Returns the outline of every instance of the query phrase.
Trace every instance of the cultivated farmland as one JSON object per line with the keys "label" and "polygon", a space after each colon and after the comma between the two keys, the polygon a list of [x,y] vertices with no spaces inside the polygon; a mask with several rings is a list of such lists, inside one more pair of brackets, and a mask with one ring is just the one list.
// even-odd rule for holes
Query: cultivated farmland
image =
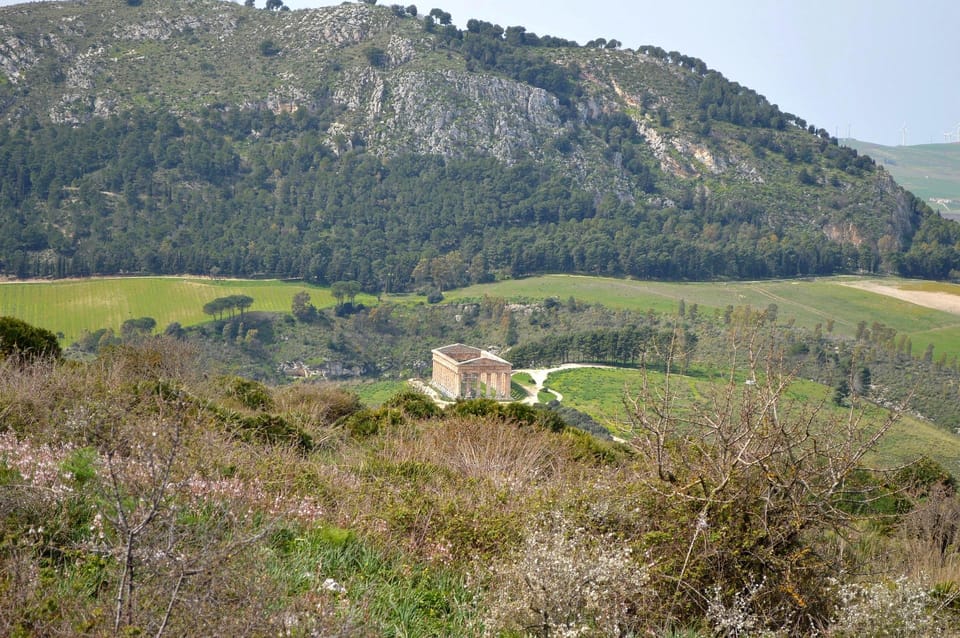
{"label": "cultivated farmland", "polygon": [[[780,323],[792,320],[799,326],[810,328],[832,322],[835,335],[854,336],[859,322],[879,322],[911,338],[915,355],[932,343],[937,353],[960,354],[960,315],[947,310],[960,308],[959,285],[888,278],[835,277],[822,279],[739,282],[675,283],[564,275],[547,275],[474,286],[446,292],[446,302],[473,302],[487,296],[519,301],[540,301],[552,296],[564,301],[572,297],[581,303],[600,304],[614,309],[651,310],[674,313],[682,299],[687,307],[697,303],[700,314],[719,315],[726,306],[751,306],[759,310],[776,303]],[[157,320],[158,330],[175,321],[187,327],[210,319],[201,311],[204,304],[218,297],[241,294],[254,297],[253,311],[289,312],[293,295],[305,289],[318,309],[335,305],[328,288],[297,282],[144,277],[7,283],[0,286],[0,314],[13,316],[63,335],[62,341],[69,344],[84,331],[108,327],[116,330],[127,319],[149,316]],[[926,307],[917,299],[909,300],[911,292],[927,292],[926,300],[939,298],[945,301],[941,308]],[[422,297],[401,295],[385,297],[394,304],[421,303]],[[374,297],[361,294],[356,301],[369,305],[377,304]]]}
{"label": "cultivated farmland", "polygon": [[174,321],[186,326],[203,322],[211,319],[202,310],[204,304],[217,298],[233,295],[248,295],[254,299],[252,311],[290,312],[293,295],[303,290],[308,290],[313,304],[319,307],[333,305],[334,301],[328,290],[297,282],[145,277],[141,278],[114,278],[7,283],[0,286],[0,315],[12,316],[63,335],[60,340],[68,344],[77,339],[83,332],[106,328],[118,329],[125,320],[147,316],[155,318],[159,331]]}
{"label": "cultivated farmland", "polygon": [[[776,303],[780,323],[794,320],[796,325],[811,328],[820,323],[824,328],[832,321],[834,334],[851,337],[855,335],[859,322],[879,322],[911,337],[915,353],[922,353],[928,343],[933,343],[937,353],[960,354],[960,315],[948,311],[949,303],[938,309],[889,296],[890,289],[908,289],[919,286],[933,286],[943,299],[960,302],[959,285],[887,278],[836,277],[804,280],[780,280],[741,282],[675,283],[564,275],[548,275],[540,277],[485,284],[445,293],[449,301],[476,300],[485,296],[535,300],[555,297],[563,301],[572,296],[579,302],[640,311],[651,309],[658,312],[676,312],[680,301],[684,300],[686,307],[697,304],[701,315],[720,313],[727,306],[751,306],[759,310]],[[882,287],[867,289],[858,286],[872,283]]]}

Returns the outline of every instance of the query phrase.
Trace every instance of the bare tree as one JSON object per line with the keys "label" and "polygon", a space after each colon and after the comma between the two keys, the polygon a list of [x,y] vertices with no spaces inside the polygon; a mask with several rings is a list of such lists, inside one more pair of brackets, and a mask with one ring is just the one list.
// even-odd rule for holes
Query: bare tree
{"label": "bare tree", "polygon": [[[216,619],[216,628],[222,628],[223,612],[217,608],[225,605],[212,599],[226,591],[239,598],[239,588],[211,587],[210,583],[229,573],[234,577],[242,571],[235,563],[266,533],[268,527],[237,519],[231,504],[204,492],[203,482],[197,483],[197,477],[210,471],[203,460],[188,453],[187,439],[196,435],[212,419],[207,408],[167,379],[160,377],[140,383],[143,391],[139,398],[101,417],[99,502],[105,530],[105,540],[117,564],[113,610],[113,633],[134,629],[157,636],[197,629],[198,617]],[[236,612],[237,618],[251,618],[246,613]],[[259,607],[250,603],[250,611]]]}
{"label": "bare tree", "polygon": [[850,529],[853,516],[843,503],[854,488],[851,481],[865,457],[898,417],[893,413],[882,423],[866,423],[859,412],[847,410],[842,419],[823,404],[787,400],[787,392],[796,377],[784,369],[782,355],[772,333],[756,328],[732,339],[733,360],[727,380],[722,386],[681,393],[670,364],[683,354],[670,352],[664,376],[656,385],[646,373],[641,391],[626,400],[632,431],[631,445],[651,467],[645,482],[656,495],[666,541],[659,547],[661,563],[671,566],[665,576],[673,581],[672,590],[663,592],[676,615],[705,611],[712,588],[728,597],[749,592],[749,604],[766,611],[772,625],[803,630],[825,623],[830,613],[828,578],[839,573],[840,552],[825,539],[842,539]]}

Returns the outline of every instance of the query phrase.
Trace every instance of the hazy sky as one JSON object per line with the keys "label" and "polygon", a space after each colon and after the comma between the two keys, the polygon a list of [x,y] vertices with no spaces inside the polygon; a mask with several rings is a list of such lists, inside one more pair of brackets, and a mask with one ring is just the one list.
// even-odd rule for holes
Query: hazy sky
{"label": "hazy sky", "polygon": [[[947,131],[957,143],[960,130],[960,0],[479,0],[394,0],[398,4],[416,4],[421,14],[436,6],[452,14],[455,23],[462,27],[472,17],[507,26],[522,26],[540,35],[550,34],[584,43],[598,37],[615,38],[631,49],[647,43],[697,57],[732,80],[758,91],[780,107],[842,138],[847,136],[888,145],[899,145],[905,137],[907,144],[943,143]],[[338,4],[327,0],[284,0],[293,9]],[[261,8],[266,0],[255,0]]]}

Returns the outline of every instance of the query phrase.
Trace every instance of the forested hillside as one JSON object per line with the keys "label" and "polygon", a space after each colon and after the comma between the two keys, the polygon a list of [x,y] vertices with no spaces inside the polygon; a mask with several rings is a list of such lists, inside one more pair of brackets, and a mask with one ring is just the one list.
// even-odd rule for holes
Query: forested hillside
{"label": "forested hillside", "polygon": [[460,31],[444,11],[352,4],[307,11],[270,11],[215,1],[119,3],[94,0],[82,3],[42,3],[0,8],[0,274],[21,277],[145,272],[295,277],[323,283],[355,279],[367,290],[443,289],[494,278],[552,271],[672,279],[751,278],[868,270],[945,279],[957,268],[960,228],[937,217],[867,158],[691,57],[650,46],[624,51],[616,40],[597,39],[585,44],[470,19]]}

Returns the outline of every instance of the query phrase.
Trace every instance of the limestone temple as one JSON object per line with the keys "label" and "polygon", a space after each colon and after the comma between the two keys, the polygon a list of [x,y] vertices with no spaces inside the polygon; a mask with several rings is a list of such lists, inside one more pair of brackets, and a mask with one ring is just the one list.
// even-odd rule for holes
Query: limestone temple
{"label": "limestone temple", "polygon": [[501,400],[507,400],[511,397],[510,383],[512,367],[509,362],[481,349],[461,344],[454,344],[432,350],[433,360],[432,384],[450,398],[475,398],[486,397]]}

